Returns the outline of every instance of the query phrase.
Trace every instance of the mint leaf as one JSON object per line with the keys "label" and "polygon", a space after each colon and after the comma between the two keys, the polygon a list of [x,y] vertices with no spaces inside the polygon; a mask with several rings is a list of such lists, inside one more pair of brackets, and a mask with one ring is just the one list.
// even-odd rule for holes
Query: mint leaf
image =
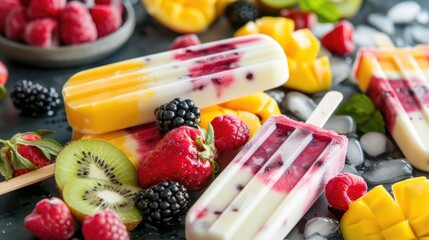
{"label": "mint leaf", "polygon": [[371,117],[370,118],[361,124],[358,124],[357,128],[359,129],[357,130],[363,133],[370,132],[374,131],[377,132],[385,133],[385,125],[382,114],[377,110],[371,115]]}
{"label": "mint leaf", "polygon": [[376,110],[374,105],[370,98],[365,95],[366,94],[356,93],[350,97],[347,101],[340,105],[335,114],[338,115],[348,115],[352,117],[357,124],[357,128],[359,132],[365,133],[371,131],[375,131],[385,133],[385,125],[382,114],[377,110]]}
{"label": "mint leaf", "polygon": [[352,95],[347,101],[340,105],[336,112],[337,115],[350,115],[358,124],[362,123],[366,121],[370,118],[372,114],[375,110],[375,107],[370,98],[363,94],[357,93],[353,95]]}

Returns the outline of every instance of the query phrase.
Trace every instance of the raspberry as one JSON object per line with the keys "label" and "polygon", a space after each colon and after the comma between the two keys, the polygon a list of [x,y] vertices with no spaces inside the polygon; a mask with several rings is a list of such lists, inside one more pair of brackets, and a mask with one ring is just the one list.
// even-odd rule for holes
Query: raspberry
{"label": "raspberry", "polygon": [[0,9],[0,35],[4,33],[5,31],[5,21],[8,14],[9,13],[14,9],[20,6],[20,4],[19,0],[1,0]]}
{"label": "raspberry", "polygon": [[59,45],[58,32],[58,24],[56,20],[48,18],[43,19],[39,19],[32,21],[26,26],[25,33],[24,38],[25,36],[25,41],[31,45],[46,48],[57,46]]}
{"label": "raspberry", "polygon": [[29,6],[28,7],[28,18],[31,20],[39,19],[44,18],[57,18],[59,15],[62,9],[64,9],[66,5],[66,0],[32,0]]}
{"label": "raspberry", "polygon": [[136,198],[136,206],[141,212],[145,221],[156,225],[161,224],[174,224],[178,219],[180,215],[186,211],[189,203],[189,193],[185,187],[177,182],[171,182],[165,181],[156,185],[155,185],[148,189],[139,192]]}
{"label": "raspberry", "polygon": [[29,6],[32,0],[21,0],[18,2],[20,2],[22,6]]}
{"label": "raspberry", "polygon": [[73,220],[72,216],[68,208],[64,202],[60,199],[55,197],[50,199],[42,199],[36,206],[32,213],[25,217],[24,223],[27,230],[31,232],[36,236],[41,239],[68,239],[72,237],[75,231],[75,224]]}
{"label": "raspberry", "polygon": [[211,121],[211,124],[214,130],[214,134],[215,144],[217,151],[221,153],[223,152],[230,151],[237,149],[241,147],[246,143],[249,138],[250,133],[249,129],[245,123],[240,119],[236,117],[229,115],[225,115],[223,116],[218,116]]}
{"label": "raspberry", "polygon": [[123,222],[115,212],[107,209],[97,213],[95,215],[87,217],[83,222],[82,227],[82,232],[84,236],[85,240],[126,240],[130,239],[129,235],[127,231],[126,227]]}
{"label": "raspberry", "polygon": [[28,20],[26,14],[26,9],[23,7],[19,7],[14,9],[8,14],[8,15],[5,20],[5,29],[6,37],[10,39],[10,40],[22,42],[24,41],[24,36],[25,28],[27,24]]}
{"label": "raspberry", "polygon": [[201,44],[199,37],[195,34],[185,34],[187,35],[178,36],[173,42],[171,46],[171,49],[175,49],[182,48],[190,46],[197,45]]}
{"label": "raspberry", "polygon": [[122,4],[121,0],[95,0],[94,2],[95,4],[104,5],[108,5],[115,6],[119,11],[121,15],[122,15],[124,8],[123,4]]}
{"label": "raspberry", "polygon": [[345,173],[343,174],[339,174],[333,178],[329,180],[325,187],[326,195],[328,202],[333,208],[345,211],[349,210],[348,209],[348,205],[355,200],[362,196],[366,194],[367,186],[363,178],[357,175],[349,173]]}
{"label": "raspberry", "polygon": [[259,16],[259,12],[257,8],[253,3],[249,2],[246,0],[239,0],[233,2],[226,7],[225,14],[228,20],[233,27],[238,28],[242,26],[247,23],[247,22],[256,20]]}
{"label": "raspberry", "polygon": [[97,38],[97,32],[96,27],[94,23],[88,10],[83,3],[76,1],[71,1],[66,7],[60,14],[60,37],[62,41],[65,45],[71,45],[95,41]]}
{"label": "raspberry", "polygon": [[121,15],[119,11],[115,6],[107,5],[95,5],[90,11],[93,22],[94,21],[97,31],[98,38],[100,38],[110,34],[111,33],[117,30],[122,24],[122,20]]}

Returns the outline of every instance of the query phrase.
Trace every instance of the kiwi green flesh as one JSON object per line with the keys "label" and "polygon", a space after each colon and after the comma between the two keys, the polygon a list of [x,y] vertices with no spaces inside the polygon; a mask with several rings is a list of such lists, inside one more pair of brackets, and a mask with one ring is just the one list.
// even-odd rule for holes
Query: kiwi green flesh
{"label": "kiwi green flesh", "polygon": [[281,8],[290,7],[297,3],[297,0],[258,0],[263,3],[269,7],[276,8]]}
{"label": "kiwi green flesh", "polygon": [[82,220],[86,217],[94,214],[105,209],[109,209],[113,210],[117,213],[129,230],[131,230],[137,226],[142,220],[142,216],[138,209],[135,206],[135,200],[136,194],[142,189],[136,186],[124,184],[118,185],[104,180],[72,177],[65,185],[63,189],[63,199],[69,207],[72,213],[77,219]]}
{"label": "kiwi green flesh", "polygon": [[353,16],[357,13],[360,8],[362,4],[362,0],[330,0],[336,7],[342,17],[349,18]]}
{"label": "kiwi green flesh", "polygon": [[60,191],[61,191],[68,180],[72,177],[91,178],[105,180],[117,184],[124,183],[122,184],[137,185],[137,175],[136,170],[125,154],[120,151],[117,147],[103,140],[87,139],[73,141],[69,144],[61,151],[57,157],[55,167],[55,177],[56,183]]}

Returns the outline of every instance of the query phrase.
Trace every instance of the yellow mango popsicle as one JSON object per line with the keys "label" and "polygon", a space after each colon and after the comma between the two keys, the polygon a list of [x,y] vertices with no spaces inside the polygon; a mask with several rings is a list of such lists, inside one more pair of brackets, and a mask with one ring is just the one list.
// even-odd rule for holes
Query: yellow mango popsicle
{"label": "yellow mango popsicle", "polygon": [[153,111],[156,107],[177,97],[192,99],[201,108],[221,103],[243,96],[280,86],[286,82],[289,75],[285,53],[279,44],[271,38],[264,35],[252,35],[242,37],[223,40],[133,59],[96,68],[80,72],[70,78],[64,86],[62,92],[69,124],[76,131],[87,134],[98,134],[126,128],[154,121],[155,117]]}

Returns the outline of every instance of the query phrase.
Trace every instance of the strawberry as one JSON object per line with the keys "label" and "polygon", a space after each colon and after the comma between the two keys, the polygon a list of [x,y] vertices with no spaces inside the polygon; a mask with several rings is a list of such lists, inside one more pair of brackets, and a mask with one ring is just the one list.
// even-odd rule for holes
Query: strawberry
{"label": "strawberry", "polygon": [[350,22],[346,20],[342,20],[334,26],[333,30],[332,30],[322,37],[321,41],[322,45],[330,51],[337,54],[341,54],[345,55],[353,53],[355,47],[354,40],[354,30],[353,26]]}
{"label": "strawberry", "polygon": [[10,140],[0,140],[0,144],[4,144],[0,151],[0,174],[7,180],[38,168],[51,164],[52,156],[57,156],[62,147],[59,143],[54,140],[46,138],[42,138],[42,135],[47,134],[47,131],[38,131],[34,132],[20,133],[14,135]]}
{"label": "strawberry", "polygon": [[85,240],[129,240],[130,238],[128,233],[126,227],[119,216],[115,212],[111,210],[104,210],[99,212],[92,216],[87,217],[83,222],[82,228],[82,232],[84,236]]}
{"label": "strawberry", "polygon": [[363,178],[357,175],[349,173],[342,173],[329,180],[325,187],[325,194],[329,204],[334,208],[339,210],[348,211],[348,205],[355,200],[366,194],[367,190],[367,186]]}
{"label": "strawberry", "polygon": [[312,12],[306,12],[301,10],[295,9],[284,9],[280,11],[280,16],[291,19],[294,21],[295,25],[295,30],[306,28],[311,29],[315,26],[318,20],[316,14]]}
{"label": "strawberry", "polygon": [[68,208],[64,202],[60,199],[55,197],[50,199],[42,199],[36,206],[32,213],[25,217],[24,222],[26,229],[32,233],[37,237],[41,239],[68,239],[72,237],[75,231],[75,224],[71,214]]}
{"label": "strawberry", "polygon": [[5,86],[6,83],[8,79],[9,73],[7,68],[5,64],[0,60],[0,99],[4,98],[5,97],[7,92]]}
{"label": "strawberry", "polygon": [[182,126],[168,132],[152,151],[146,157],[141,159],[138,171],[138,180],[140,187],[147,188],[165,181],[175,181],[185,186],[188,190],[195,191],[201,190],[209,184],[213,175],[217,170],[217,166],[214,161],[214,158],[216,150],[214,146],[213,134],[213,130],[211,127],[207,133],[202,129],[197,129],[187,126]]}
{"label": "strawberry", "polygon": [[94,3],[98,5],[110,5],[116,7],[119,11],[122,16],[123,10],[124,12],[124,7],[121,1],[122,0],[94,0]]}

